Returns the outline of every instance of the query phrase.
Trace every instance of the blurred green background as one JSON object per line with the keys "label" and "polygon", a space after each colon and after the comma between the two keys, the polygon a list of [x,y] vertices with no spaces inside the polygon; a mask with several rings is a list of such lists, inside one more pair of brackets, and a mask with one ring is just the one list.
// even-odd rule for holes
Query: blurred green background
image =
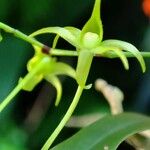
{"label": "blurred green background", "polygon": [[[0,114],[0,150],[36,150],[41,148],[41,147],[59,122],[66,111],[72,99],[76,89],[76,82],[67,77],[60,77],[63,84],[63,96],[60,104],[56,109],[53,102],[55,99],[55,89],[50,85],[44,81],[35,88],[33,92],[29,92],[21,91],[11,104]],[[82,27],[89,17],[95,0],[14,0],[0,0],[0,21],[20,30],[28,35],[38,29],[49,26],[74,26],[82,29]],[[111,84],[119,87],[125,93],[125,99],[123,104],[126,111],[134,111],[150,115],[150,95],[149,91],[150,83],[150,60],[146,58],[147,72],[142,74],[139,63],[134,59],[129,59],[130,67],[130,71],[125,71],[119,59],[113,59],[95,58],[91,70],[88,81],[88,83],[93,83],[98,78],[102,78],[106,80]],[[123,1],[117,0],[102,0],[102,8],[101,13],[104,29],[104,39],[118,39],[127,41],[133,44],[142,51],[150,51],[149,45],[150,39],[150,31],[149,18],[145,16],[142,10],[142,0],[127,0]],[[7,34],[2,31],[3,39],[0,45],[0,102],[7,96],[10,91],[14,88],[18,81],[19,77],[23,76],[27,73],[26,66],[27,61],[32,57],[34,52],[31,45],[12,36],[14,35]],[[109,113],[109,107],[103,96],[95,91],[94,87],[91,89],[84,92],[74,115],[79,115],[97,113],[104,115]],[[79,129],[66,128],[61,133],[54,144],[62,141],[76,132]],[[46,35],[39,37],[39,40],[51,46],[53,36]],[[76,63],[76,58],[71,58],[59,57],[58,60],[67,62],[75,67]],[[72,47],[60,39],[58,47],[61,48],[71,49]],[[123,149],[124,145],[120,148]]]}

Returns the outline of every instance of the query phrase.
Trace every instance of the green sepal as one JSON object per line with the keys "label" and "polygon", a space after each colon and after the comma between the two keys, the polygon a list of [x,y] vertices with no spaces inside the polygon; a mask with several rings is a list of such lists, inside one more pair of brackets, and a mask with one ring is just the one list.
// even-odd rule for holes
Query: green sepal
{"label": "green sepal", "polygon": [[90,18],[83,27],[81,34],[81,40],[83,39],[84,35],[88,32],[90,32],[98,34],[99,36],[100,41],[102,41],[103,35],[103,29],[102,22],[100,18],[100,10],[101,0],[95,0],[95,2],[92,14]]}
{"label": "green sepal", "polygon": [[92,88],[92,84],[89,84],[85,86],[84,89],[87,90],[91,89]]}
{"label": "green sepal", "polygon": [[53,41],[52,47],[53,49],[56,48],[58,41],[60,37],[59,35],[56,35]]}
{"label": "green sepal", "polygon": [[79,85],[84,88],[86,83],[87,78],[89,73],[93,58],[93,53],[90,53],[92,52],[87,50],[83,50],[79,52],[78,60],[77,65],[76,74],[76,78]]}
{"label": "green sepal", "polygon": [[[47,74],[48,70],[48,66],[47,65],[51,66],[49,65],[50,61],[50,58],[48,57],[37,61],[37,63],[35,60],[35,64],[31,61],[35,58],[33,58],[28,62],[28,66],[29,76],[32,75],[30,78],[31,79],[27,81],[29,82],[26,82],[22,88],[24,90],[28,91],[32,91],[35,86],[42,80],[46,72]],[[20,83],[25,79],[20,78],[19,83]]]}
{"label": "green sepal", "polygon": [[[72,33],[72,36],[73,34],[76,38],[77,43],[78,42],[81,31],[77,28],[70,26],[66,26],[68,27],[63,27],[68,30]],[[57,34],[53,41],[52,48],[56,48],[56,46],[58,42],[58,40],[60,36],[58,35]]]}
{"label": "green sepal", "polygon": [[[36,75],[32,77],[31,81],[30,81],[22,87],[23,90],[31,92],[29,91],[32,91],[35,87],[36,85],[42,81],[43,77],[41,74],[40,76],[38,75],[39,76]],[[23,78],[20,77],[19,82],[20,84],[22,82]]]}
{"label": "green sepal", "polygon": [[[31,87],[32,84],[35,83],[33,84],[38,84],[42,79],[50,75],[67,75],[75,79],[76,79],[76,73],[74,69],[70,66],[67,64],[60,62],[56,62],[56,59],[54,58],[48,57],[50,56],[42,57],[44,58],[40,60],[39,58],[39,60],[35,57],[39,57],[38,56],[34,57],[30,62],[29,60],[28,67],[28,71],[30,72],[38,65],[40,64],[37,64],[41,62],[38,62],[39,61],[43,61],[43,65],[41,69],[37,73],[34,77],[32,82],[28,85],[25,87]],[[36,59],[37,61],[36,63]]]}
{"label": "green sepal", "polygon": [[48,28],[44,28],[36,31],[29,36],[34,37],[38,35],[43,34],[50,33],[59,35],[59,36],[67,41],[71,44],[76,47],[78,46],[78,44],[76,40],[76,37],[68,30],[64,28],[60,27],[46,27]]}
{"label": "green sepal", "polygon": [[128,70],[129,68],[129,64],[127,59],[123,52],[119,49],[115,49],[111,51],[114,51],[116,53],[122,62],[122,64],[123,64],[125,69]]}
{"label": "green sepal", "polygon": [[108,54],[112,52],[116,53],[122,62],[126,70],[130,69],[129,68],[129,64],[127,59],[123,52],[122,52],[120,48],[116,47],[108,46],[99,46],[101,47],[97,47],[96,49],[93,49],[94,54],[97,55],[102,55],[104,57],[108,55]]}
{"label": "green sepal", "polygon": [[130,52],[136,57],[140,64],[143,72],[147,71],[146,70],[146,67],[145,62],[142,56],[136,47],[129,43],[124,41],[116,40],[106,40],[102,42],[101,45],[104,46],[102,45],[107,46],[113,46],[117,48],[121,48],[119,49],[124,50]]}
{"label": "green sepal", "polygon": [[70,66],[67,64],[61,62],[57,62],[51,67],[50,72],[51,74],[58,75],[66,75],[71,77],[75,79],[76,79],[76,73],[74,69]]}
{"label": "green sepal", "polygon": [[57,92],[55,104],[55,106],[58,106],[60,102],[62,94],[62,86],[60,80],[58,79],[59,78],[53,75],[48,75],[50,76],[46,76],[45,79],[55,87]]}

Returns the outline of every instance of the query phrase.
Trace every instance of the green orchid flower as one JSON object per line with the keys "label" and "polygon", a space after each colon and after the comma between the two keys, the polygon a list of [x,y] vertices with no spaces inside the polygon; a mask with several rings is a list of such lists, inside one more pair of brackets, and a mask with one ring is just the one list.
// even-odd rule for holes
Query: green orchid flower
{"label": "green orchid flower", "polygon": [[[70,106],[62,120],[59,124],[55,130],[43,146],[42,150],[48,150],[51,145],[67,122],[68,121],[77,105],[81,95],[84,89],[90,89],[91,85],[86,86],[86,83],[92,62],[94,56],[101,56],[109,58],[113,58],[115,53],[115,56],[119,57],[127,71],[129,68],[129,64],[126,56],[126,52],[130,53],[135,57],[136,57],[140,64],[143,72],[145,72],[146,69],[144,60],[141,54],[136,47],[129,43],[124,41],[117,40],[110,39],[112,40],[103,40],[103,29],[102,22],[100,16],[100,10],[101,0],[95,0],[95,2],[91,17],[89,19],[86,23],[81,30],[77,28],[69,26],[65,27],[49,27],[41,29],[33,33],[29,37],[19,31],[12,28],[0,22],[0,28],[2,28],[8,32],[12,33],[15,35],[32,44],[35,50],[35,54],[33,58],[28,62],[27,67],[29,73],[22,79],[20,77],[19,83],[13,91],[9,95],[0,105],[0,113],[4,108],[18,92],[22,89],[30,91],[40,82],[44,79],[51,83],[55,87],[57,91],[56,104],[55,102],[56,107],[59,104],[62,92],[61,84],[57,76],[61,74],[67,75],[75,79],[78,83],[78,87],[76,93]],[[77,53],[78,59],[76,68],[76,72],[72,67],[64,63],[58,62],[51,55],[56,49],[58,41],[60,37],[62,38],[75,47]],[[46,47],[41,43],[36,40],[35,37],[42,34],[56,34],[51,49]],[[70,52],[66,50],[62,50],[64,54]]]}
{"label": "green orchid flower", "polygon": [[18,85],[15,88],[1,104],[0,107],[0,113],[6,106],[21,89],[28,91],[32,91],[36,85],[44,79],[53,85],[56,89],[57,93],[55,105],[58,106],[59,103],[61,98],[62,92],[62,88],[61,83],[57,75],[67,75],[75,79],[76,78],[76,74],[74,69],[70,66],[66,64],[61,62],[57,62],[55,58],[48,56],[42,52],[41,48],[34,46],[35,51],[35,55],[31,58],[27,64],[27,67],[28,73],[24,78],[20,78]]}
{"label": "green orchid flower", "polygon": [[[123,64],[126,70],[128,70],[129,66],[127,58],[125,55],[124,51],[130,52],[132,54],[136,57],[140,64],[142,68],[143,73],[146,69],[144,60],[142,56],[136,47],[135,47],[131,44],[130,43],[118,40],[108,40],[102,41],[103,39],[103,29],[102,22],[100,18],[100,8],[101,0],[96,0],[95,2],[93,11],[91,17],[83,27],[82,30],[76,29],[78,28],[68,26],[63,28],[59,27],[50,27],[41,29],[33,33],[32,36],[36,36],[42,34],[49,33],[53,33],[57,34],[55,38],[53,43],[52,50],[56,48],[59,37],[63,38],[65,40],[76,48],[78,55],[78,59],[76,71],[76,80],[79,85],[81,92],[85,87],[86,89],[86,84],[87,78],[89,73],[93,58],[96,55],[100,55],[104,57],[110,57],[110,54],[114,53],[119,57]],[[65,125],[64,120],[68,120],[71,115],[70,109],[71,110],[75,109],[76,105],[70,107],[69,108],[65,116],[54,132],[47,141],[44,146],[43,149],[48,149],[48,148],[52,143],[57,136],[60,131],[59,129],[63,127]],[[77,101],[76,96],[72,103],[74,102],[74,100]]]}
{"label": "green orchid flower", "polygon": [[86,82],[90,68],[94,55],[101,55],[104,57],[110,57],[110,53],[115,53],[121,60],[126,70],[128,70],[129,66],[128,61],[124,53],[124,51],[130,52],[131,53],[136,57],[140,64],[142,68],[143,73],[146,69],[144,60],[142,56],[135,46],[127,42],[122,41],[118,40],[108,40],[102,41],[103,37],[103,29],[102,22],[100,18],[100,8],[101,0],[96,0],[95,2],[93,11],[91,17],[83,27],[82,30],[80,30],[74,27],[63,27],[65,28],[57,27],[50,27],[41,29],[33,33],[32,36],[36,36],[42,34],[48,33],[52,33],[57,34],[57,35],[54,40],[52,48],[54,49],[56,47],[59,37],[63,38],[64,39],[69,43],[75,47],[78,53],[78,60],[76,72],[76,79],[78,83],[81,87],[85,87]]}
{"label": "green orchid flower", "polygon": [[110,54],[115,53],[121,60],[124,66],[128,71],[129,67],[128,61],[123,51],[127,51],[133,54],[138,60],[142,68],[143,73],[146,69],[144,60],[142,56],[138,50],[131,44],[123,41],[117,40],[108,40],[102,41],[103,39],[103,29],[102,22],[100,18],[100,8],[101,0],[95,0],[94,8],[91,17],[83,27],[82,30],[70,26],[62,28],[63,27],[50,27],[41,29],[30,35],[33,37],[41,34],[45,34],[47,33],[52,34],[56,34],[56,36],[53,42],[52,48],[51,52],[52,51],[56,48],[59,37],[63,38],[65,40],[69,43],[74,46],[77,51],[78,55],[78,60],[76,70],[76,80],[79,85],[79,87],[77,91],[78,95],[74,97],[73,101],[68,110],[66,114],[60,123],[43,147],[44,150],[49,148],[49,147],[57,136],[67,121],[70,117],[77,104],[77,102],[83,90],[83,89],[87,88],[86,84],[87,78],[89,73],[93,58],[96,55],[100,55],[104,57],[110,57]]}

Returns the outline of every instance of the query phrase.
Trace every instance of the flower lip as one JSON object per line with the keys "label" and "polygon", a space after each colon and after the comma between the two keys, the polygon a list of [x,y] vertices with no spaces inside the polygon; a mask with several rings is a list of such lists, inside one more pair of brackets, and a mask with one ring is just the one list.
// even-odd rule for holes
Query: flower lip
{"label": "flower lip", "polygon": [[98,34],[92,32],[88,32],[84,34],[86,35],[83,36],[83,46],[86,48],[91,49],[97,47],[100,43],[100,38]]}

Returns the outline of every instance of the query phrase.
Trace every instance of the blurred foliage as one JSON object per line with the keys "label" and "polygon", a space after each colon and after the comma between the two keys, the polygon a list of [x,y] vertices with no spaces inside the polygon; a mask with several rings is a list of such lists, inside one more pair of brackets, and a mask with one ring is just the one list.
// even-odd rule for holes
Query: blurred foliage
{"label": "blurred foliage", "polygon": [[[40,149],[43,144],[59,122],[66,111],[74,95],[76,87],[76,83],[70,79],[62,77],[63,86],[64,88],[62,101],[56,109],[53,104],[53,100],[55,92],[52,87],[46,87],[52,90],[47,93],[48,96],[43,96],[43,88],[45,85],[45,81],[41,84],[31,93],[25,92],[21,92],[7,108],[3,112],[0,117],[0,133],[4,138],[0,137],[0,149],[4,149],[9,150],[10,148],[16,150],[18,149],[23,150],[27,147],[30,149]],[[0,21],[20,30],[27,34],[46,26],[64,26],[71,25],[81,28],[90,15],[93,6],[94,0],[62,0],[37,0],[0,0]],[[149,114],[150,112],[149,108],[150,104],[150,95],[148,91],[150,80],[150,68],[148,67],[147,73],[142,74],[138,64],[134,59],[130,59],[130,70],[126,72],[118,59],[111,60],[105,59],[95,58],[93,63],[88,81],[88,83],[93,83],[98,77],[103,78],[111,84],[118,86],[124,91],[125,97],[124,106],[126,110],[143,112]],[[140,49],[144,51],[150,51],[149,45],[150,33],[150,27],[148,21],[149,21],[143,13],[141,7],[142,0],[128,0],[124,1],[116,0],[102,0],[102,17],[104,28],[104,39],[113,38],[127,41],[133,43]],[[20,76],[24,76],[26,72],[26,62],[33,54],[33,50],[31,46],[23,41],[17,39],[11,35],[3,33],[3,40],[0,44],[0,102],[10,92],[17,83]],[[103,96],[96,92],[93,87],[91,90],[85,91],[76,110],[75,115],[80,115],[84,114],[97,113],[104,114],[109,113],[108,105],[104,99]],[[32,124],[24,122],[28,117],[30,111],[40,96],[42,94],[42,101],[49,106],[41,118],[40,117],[36,128],[32,128]],[[69,129],[65,128],[60,135],[54,144],[59,142],[70,136],[79,129]],[[76,62],[76,58],[62,58],[57,59],[68,62],[75,67]],[[52,40],[49,36],[42,36],[41,41],[49,45]],[[69,49],[70,47],[60,40],[58,47],[64,47]],[[147,66],[150,66],[150,60],[146,59]],[[33,129],[32,131],[28,129]]]}
{"label": "blurred foliage", "polygon": [[1,123],[0,134],[1,132],[0,143],[0,149],[3,150],[27,150],[27,148],[25,144],[26,144],[27,136],[23,129],[19,128],[21,127],[16,126],[16,125],[13,120],[9,119],[9,121],[3,121],[5,122]]}

